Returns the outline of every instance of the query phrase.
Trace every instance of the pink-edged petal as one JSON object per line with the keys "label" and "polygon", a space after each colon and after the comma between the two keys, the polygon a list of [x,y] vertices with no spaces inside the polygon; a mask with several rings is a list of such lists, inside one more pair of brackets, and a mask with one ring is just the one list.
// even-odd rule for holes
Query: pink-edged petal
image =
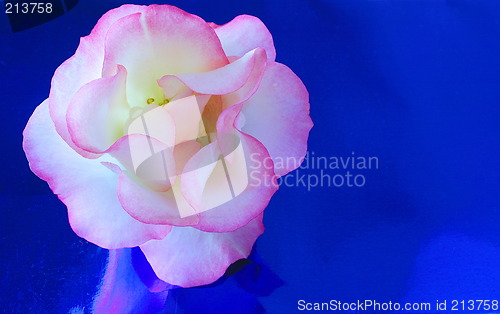
{"label": "pink-edged petal", "polygon": [[99,45],[100,51],[104,47],[104,43],[107,33],[112,25],[118,20],[126,16],[136,13],[142,12],[148,7],[143,5],[125,4],[117,8],[107,11],[98,21],[88,37],[93,40],[95,45]]}
{"label": "pink-edged petal", "polygon": [[168,74],[175,75],[182,73],[194,73],[210,71],[226,65],[228,61],[217,36],[212,28],[200,18],[168,5],[153,5],[145,8],[143,12],[127,16],[114,23],[108,33],[106,40],[103,76],[109,76],[117,64],[125,66],[129,74],[127,82],[127,88],[129,103],[133,106],[143,105],[147,99],[152,98],[156,100],[163,98],[163,93],[155,81]]}
{"label": "pink-edged petal", "polygon": [[81,38],[80,43],[74,55],[59,66],[52,79],[49,100],[50,114],[55,125],[57,131],[63,139],[75,150],[88,157],[97,157],[96,155],[87,152],[74,145],[71,139],[66,122],[66,111],[75,93],[84,85],[91,81],[101,77],[102,67],[104,59],[104,40],[107,32],[110,26],[119,19],[127,15],[139,12],[145,7],[132,5],[125,5],[109,11],[102,16],[92,31],[90,35]]}
{"label": "pink-edged petal", "polygon": [[219,95],[225,95],[236,91],[242,88],[249,80],[253,76],[262,76],[266,63],[266,53],[264,49],[260,48],[256,48],[233,62],[225,66],[212,71],[201,73],[194,73],[180,74],[176,76],[172,75],[165,76],[158,80],[158,84],[163,88],[166,95],[171,91],[177,90],[182,86],[179,81],[193,91],[200,94]]}
{"label": "pink-edged petal", "polygon": [[87,151],[95,153],[100,153],[106,150],[117,140],[124,135],[125,122],[127,121],[130,109],[127,102],[125,91],[125,86],[127,73],[125,67],[119,66],[116,75],[95,80],[85,85],[77,91],[67,110],[67,123],[69,132],[74,143],[79,147]]}
{"label": "pink-edged petal", "polygon": [[69,147],[56,132],[54,125],[49,115],[48,102],[44,101],[41,105],[36,108],[23,133],[23,147],[33,172],[42,179],[48,182],[51,189],[68,208],[69,221],[75,233],[91,242],[108,249],[137,246],[151,239],[162,239],[167,235],[171,227],[150,225],[137,221],[124,211],[119,202],[116,190],[118,175],[102,164],[100,159],[94,160],[87,159],[81,156]]}
{"label": "pink-edged petal", "polygon": [[269,164],[270,158],[267,151],[263,145],[253,138],[234,129],[234,120],[240,111],[242,105],[236,105],[225,110],[219,118],[217,140],[203,148],[188,161],[181,177],[181,190],[186,199],[200,216],[200,222],[194,227],[200,230],[210,232],[226,232],[233,231],[245,225],[251,220],[263,212],[269,201],[278,188],[271,160],[271,167],[265,167],[264,163]]}
{"label": "pink-edged petal", "polygon": [[[120,202],[125,210],[134,218],[145,223],[161,225],[188,226],[197,224],[199,219],[195,214],[194,211],[185,200],[179,190],[178,184],[166,191],[155,191],[137,182],[124,172],[122,172],[119,177],[117,190]],[[187,211],[191,214],[184,217],[180,214]]]}
{"label": "pink-edged petal", "polygon": [[152,240],[140,246],[156,274],[160,279],[173,285],[184,287],[193,287],[212,283],[222,276],[230,264],[240,259],[248,257],[256,240],[263,232],[262,215],[260,215],[244,226],[232,232],[222,233],[213,233],[205,232],[189,227],[173,227],[169,235],[162,240]]}
{"label": "pink-edged petal", "polygon": [[259,47],[266,50],[268,61],[275,61],[276,53],[271,33],[269,31],[262,21],[256,17],[247,15],[238,16],[228,23],[221,26],[212,25],[220,40],[223,48],[227,56],[237,56],[239,57],[254,49]]}
{"label": "pink-edged petal", "polygon": [[[263,77],[267,63],[268,62],[262,62],[266,55],[262,54],[258,60],[254,65],[253,69],[244,85],[236,91],[221,96],[221,97],[225,109],[235,104],[238,104],[243,102],[250,98],[257,90]],[[262,50],[261,48],[257,48],[256,51]]]}
{"label": "pink-edged petal", "polygon": [[[309,95],[302,81],[286,66],[278,63],[268,64],[259,88],[255,94],[244,103],[242,112],[237,120],[237,126],[241,126],[240,130],[254,137],[264,145],[275,162],[275,172],[279,177],[299,167],[301,159],[306,155],[308,135],[313,123],[309,115]],[[287,162],[293,159],[297,162]]]}

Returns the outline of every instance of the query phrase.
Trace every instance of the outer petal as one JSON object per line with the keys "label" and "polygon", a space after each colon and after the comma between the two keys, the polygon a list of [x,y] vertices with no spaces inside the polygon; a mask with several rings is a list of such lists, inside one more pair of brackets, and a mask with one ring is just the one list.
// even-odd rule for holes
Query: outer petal
{"label": "outer petal", "polygon": [[80,43],[74,55],[63,63],[55,72],[52,80],[49,100],[50,114],[55,125],[57,131],[64,140],[72,147],[79,152],[88,157],[98,157],[86,152],[75,146],[71,140],[66,123],[66,111],[74,95],[80,87],[91,81],[101,77],[102,68],[104,59],[104,40],[109,27],[117,20],[127,15],[139,12],[145,8],[143,6],[125,5],[109,11],[101,17],[91,34],[86,37],[81,38]]}
{"label": "outer petal", "polygon": [[129,93],[129,101],[132,106],[143,105],[148,98],[160,98],[164,95],[155,81],[167,74],[192,73],[210,71],[228,64],[228,60],[214,31],[207,23],[200,18],[185,12],[175,7],[166,5],[153,5],[145,8],[143,12],[127,16],[119,20],[111,27],[106,40],[103,76],[108,76],[112,73],[117,64],[125,66],[129,74],[127,82],[127,91],[134,91]]}
{"label": "outer petal", "polygon": [[[275,162],[275,172],[279,177],[298,167],[307,150],[307,141],[309,132],[313,125],[309,115],[309,94],[301,81],[287,66],[277,63],[272,63],[267,67],[259,89],[249,100],[244,103],[242,113],[237,121],[241,131],[254,137],[264,145]],[[298,162],[285,162],[293,159]]]}
{"label": "outer petal", "polygon": [[137,246],[151,239],[162,239],[170,230],[170,226],[158,226],[144,224],[132,218],[121,207],[116,194],[117,175],[101,164],[99,160],[91,160],[83,158],[70,148],[60,137],[56,132],[48,110],[48,102],[44,101],[35,111],[29,121],[24,131],[23,147],[33,172],[48,183],[53,192],[67,205],[70,223],[74,231],[81,237],[102,247],[111,249]]}
{"label": "outer petal", "polygon": [[259,47],[264,48],[267,54],[267,57],[270,62],[275,60],[276,53],[272,37],[269,31],[262,21],[256,17],[247,15],[239,15],[230,22],[224,25],[215,27],[215,30],[222,44],[222,46],[227,56],[236,56],[240,57],[249,51]]}
{"label": "outer petal", "polygon": [[191,287],[208,284],[213,282],[223,275],[229,265],[239,259],[248,257],[255,241],[264,232],[261,214],[245,226],[233,232],[221,233],[208,233],[189,227],[173,227],[169,235],[162,240],[152,240],[140,246],[156,274],[160,279],[173,285],[184,287]]}
{"label": "outer petal", "polygon": [[[217,128],[218,135],[216,141],[204,147],[188,161],[181,177],[181,191],[187,200],[200,216],[200,222],[195,228],[209,232],[226,232],[233,231],[245,225],[251,220],[263,212],[278,187],[269,154],[263,145],[252,137],[235,130],[233,124],[235,118],[241,109],[241,105],[235,105],[225,110],[219,118]],[[237,137],[242,148],[243,158],[237,153],[235,158],[226,158],[233,149],[225,139]],[[221,166],[218,160],[223,155],[226,165]],[[267,160],[271,162],[271,167],[263,167]],[[212,208],[209,204],[217,204],[218,206]]]}

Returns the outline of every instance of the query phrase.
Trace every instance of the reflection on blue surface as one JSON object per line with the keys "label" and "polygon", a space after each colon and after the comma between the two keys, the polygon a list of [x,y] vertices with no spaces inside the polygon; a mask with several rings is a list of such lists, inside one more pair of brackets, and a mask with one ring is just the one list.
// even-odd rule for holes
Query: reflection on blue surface
{"label": "reflection on blue surface", "polygon": [[[168,2],[220,25],[243,13],[256,15],[264,21],[274,36],[278,61],[287,64],[302,78],[310,93],[312,118],[315,123],[309,142],[309,150],[320,156],[378,156],[380,169],[363,172],[367,183],[363,188],[337,187],[317,187],[309,191],[302,187],[282,187],[273,198],[265,214],[266,233],[257,241],[256,252],[269,273],[263,277],[278,278],[284,282],[267,293],[251,284],[252,263],[215,286],[173,291],[165,303],[167,311],[182,313],[236,308],[244,305],[249,312],[289,313],[297,310],[297,301],[326,302],[333,299],[345,302],[360,299],[374,299],[382,301],[419,301],[443,299],[496,299],[500,288],[498,258],[500,244],[499,173],[498,155],[499,151],[500,56],[500,3],[495,0],[374,1],[324,0],[273,2],[259,0],[239,3],[227,1],[206,2],[193,0]],[[0,308],[10,312],[66,312],[71,309],[90,309],[105,269],[108,252],[78,238],[69,227],[64,206],[43,182],[30,173],[21,146],[21,133],[34,108],[47,97],[53,71],[75,51],[80,36],[87,35],[103,12],[122,3],[120,1],[81,1],[71,12],[40,26],[13,34],[9,28],[5,16],[0,14],[0,92],[4,118],[2,122],[2,179],[0,185]],[[315,174],[317,170],[305,169],[302,174]]]}
{"label": "reflection on blue surface", "polygon": [[97,313],[128,313],[132,312],[151,313],[163,312],[182,313],[261,313],[266,312],[256,297],[269,295],[277,288],[283,284],[277,276],[265,266],[255,252],[250,255],[249,260],[241,260],[233,264],[222,278],[210,285],[186,289],[168,285],[157,278],[142,252],[138,248],[130,249],[112,250],[109,256],[103,281],[94,299],[92,309]]}

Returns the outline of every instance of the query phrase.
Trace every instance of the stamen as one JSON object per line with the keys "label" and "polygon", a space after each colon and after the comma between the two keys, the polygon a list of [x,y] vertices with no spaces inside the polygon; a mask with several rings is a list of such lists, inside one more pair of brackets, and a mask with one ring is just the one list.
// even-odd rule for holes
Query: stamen
{"label": "stamen", "polygon": [[154,98],[148,98],[146,102],[148,103],[146,104],[151,104],[155,101]]}

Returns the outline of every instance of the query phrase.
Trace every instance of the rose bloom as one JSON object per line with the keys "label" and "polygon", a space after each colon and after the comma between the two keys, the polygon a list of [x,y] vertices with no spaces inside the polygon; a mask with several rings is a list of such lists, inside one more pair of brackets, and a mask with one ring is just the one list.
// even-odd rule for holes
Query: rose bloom
{"label": "rose bloom", "polygon": [[312,126],[307,91],[300,79],[287,67],[275,61],[275,50],[270,32],[258,18],[245,15],[239,16],[227,24],[219,26],[169,5],[136,6],[125,5],[105,13],[88,36],[82,38],[75,54],[61,65],[53,76],[49,98],[36,108],[24,131],[23,146],[32,171],[48,183],[52,190],[67,207],[70,225],[77,235],[103,248],[115,249],[139,246],[158,277],[169,284],[186,287],[208,284],[220,278],[231,263],[248,256],[256,239],[263,233],[263,211],[278,187],[275,180],[299,165],[275,168],[271,160],[286,158],[302,159],[306,151],[308,134]]}

